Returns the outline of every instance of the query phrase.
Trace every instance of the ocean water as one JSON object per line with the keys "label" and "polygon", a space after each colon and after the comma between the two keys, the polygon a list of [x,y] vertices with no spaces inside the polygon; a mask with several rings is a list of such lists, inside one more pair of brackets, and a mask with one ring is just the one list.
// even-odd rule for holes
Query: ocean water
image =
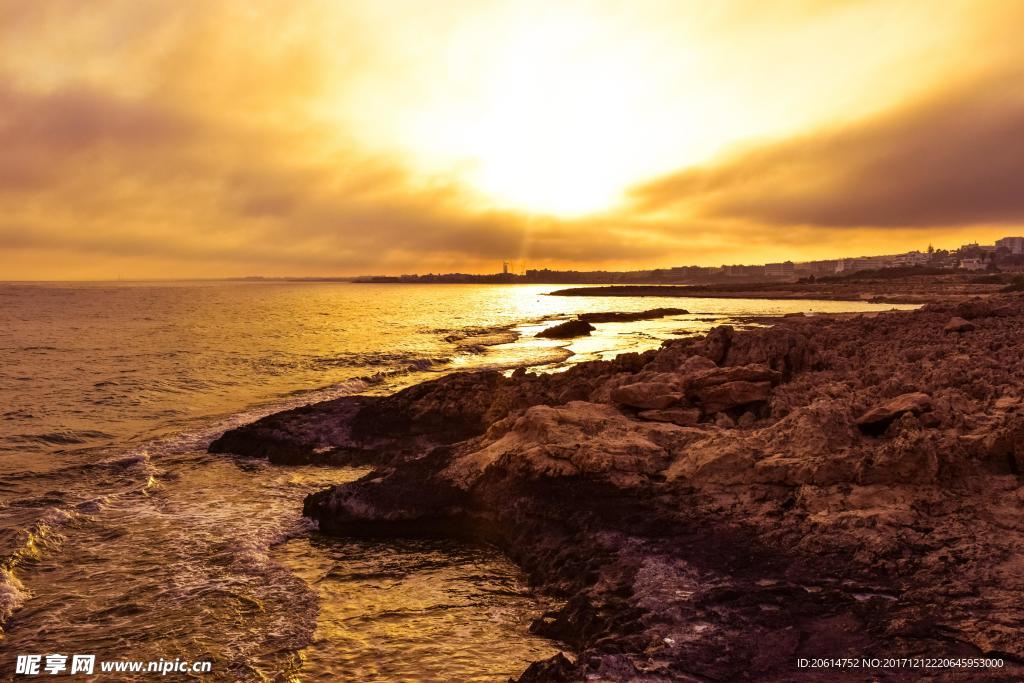
{"label": "ocean water", "polygon": [[[0,652],[0,680],[11,678],[17,654],[95,654],[98,660],[203,660],[212,662],[211,680],[503,681],[561,646],[529,634],[528,625],[549,603],[531,592],[514,566],[492,548],[440,541],[358,541],[323,537],[299,514],[306,493],[362,476],[363,470],[315,467],[278,468],[255,460],[206,454],[206,445],[227,428],[284,408],[350,393],[386,393],[448,371],[528,365],[554,372],[571,363],[656,347],[666,338],[699,332],[746,315],[877,310],[884,307],[855,302],[549,297],[550,286],[395,285],[249,282],[0,284]],[[653,321],[601,324],[592,336],[571,342],[535,339],[537,330],[581,311],[641,311],[660,306],[686,307],[691,313]],[[123,672],[107,680],[133,680]]]}

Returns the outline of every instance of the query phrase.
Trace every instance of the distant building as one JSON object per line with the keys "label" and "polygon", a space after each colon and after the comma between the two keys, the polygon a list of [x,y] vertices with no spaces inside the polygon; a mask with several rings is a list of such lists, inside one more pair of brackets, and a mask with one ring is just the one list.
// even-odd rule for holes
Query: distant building
{"label": "distant building", "polygon": [[885,268],[893,265],[893,256],[873,256],[871,257],[864,257],[841,259],[837,262],[835,273],[849,273],[867,270],[875,270]]}
{"label": "distant building", "polygon": [[764,276],[764,266],[738,265],[723,265],[721,268],[722,273],[728,277],[756,278]]}
{"label": "distant building", "polygon": [[676,280],[705,280],[711,278],[720,273],[718,268],[694,266],[677,266],[667,269],[665,272],[668,278]]}
{"label": "distant building", "polygon": [[838,261],[834,260],[824,260],[795,263],[795,273],[803,277],[812,276],[816,277],[832,275],[836,272]]}
{"label": "distant building", "polygon": [[1009,250],[1010,253],[1014,255],[1024,255],[1024,237],[1005,237],[995,242],[995,248],[1003,247]]}
{"label": "distant building", "polygon": [[769,263],[764,266],[764,276],[771,278],[791,278],[795,276],[795,267],[793,261],[787,261],[780,263]]}
{"label": "distant building", "polygon": [[974,271],[979,270],[983,270],[987,267],[985,261],[980,258],[963,258],[960,262],[960,268],[964,270]]}
{"label": "distant building", "polygon": [[976,242],[963,245],[959,248],[958,252],[963,255],[965,255],[969,258],[973,258],[977,254],[987,254],[994,253],[998,245],[981,245]]}
{"label": "distant building", "polygon": [[930,255],[916,250],[904,254],[900,254],[892,257],[892,265],[899,267],[910,267],[927,265],[930,260]]}

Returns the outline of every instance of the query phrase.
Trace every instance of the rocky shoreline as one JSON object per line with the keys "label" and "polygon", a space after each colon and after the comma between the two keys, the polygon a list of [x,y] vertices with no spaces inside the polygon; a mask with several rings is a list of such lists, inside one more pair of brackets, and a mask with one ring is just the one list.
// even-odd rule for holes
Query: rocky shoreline
{"label": "rocky shoreline", "polygon": [[[720,326],[705,336],[674,340],[655,351],[584,363],[557,374],[477,372],[450,375],[383,397],[347,397],[280,413],[225,433],[209,450],[268,458],[273,462],[373,465],[372,474],[307,497],[303,509],[326,533],[347,535],[443,535],[481,539],[499,546],[526,571],[536,588],[565,600],[562,609],[538,617],[532,629],[569,645],[574,654],[531,664],[518,681],[652,681],[1019,680],[1024,674],[1024,521],[1020,513],[1024,495],[1024,296],[994,295],[908,311],[847,316],[787,316],[768,328],[739,332]],[[904,657],[1002,658],[1002,669],[800,669],[799,658]]]}
{"label": "rocky shoreline", "polygon": [[972,297],[990,295],[1006,288],[1006,283],[999,277],[959,274],[937,275],[905,275],[898,277],[886,277],[869,274],[856,274],[852,276],[824,278],[814,281],[723,284],[713,285],[609,285],[576,287],[554,290],[548,295],[563,296],[699,298],[867,301],[872,303],[915,304],[937,303],[966,300]]}

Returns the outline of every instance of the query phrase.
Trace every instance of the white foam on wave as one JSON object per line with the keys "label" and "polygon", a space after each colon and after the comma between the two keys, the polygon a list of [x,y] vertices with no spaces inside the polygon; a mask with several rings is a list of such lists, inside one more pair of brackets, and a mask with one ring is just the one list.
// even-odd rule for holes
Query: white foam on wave
{"label": "white foam on wave", "polygon": [[30,596],[20,581],[10,569],[0,567],[0,636],[2,636],[3,630],[2,626],[13,613],[22,607],[25,602]]}
{"label": "white foam on wave", "polygon": [[[0,633],[4,623],[30,596],[16,575],[16,570],[26,562],[39,560],[44,553],[58,552],[67,540],[68,526],[80,518],[94,517],[107,508],[114,500],[144,492],[155,483],[158,470],[151,461],[147,451],[141,449],[127,455],[115,457],[88,464],[83,467],[106,469],[131,473],[130,480],[123,488],[89,498],[69,501],[61,505],[51,506],[20,533],[20,543],[3,561],[0,571]],[[77,466],[67,470],[77,470]]]}

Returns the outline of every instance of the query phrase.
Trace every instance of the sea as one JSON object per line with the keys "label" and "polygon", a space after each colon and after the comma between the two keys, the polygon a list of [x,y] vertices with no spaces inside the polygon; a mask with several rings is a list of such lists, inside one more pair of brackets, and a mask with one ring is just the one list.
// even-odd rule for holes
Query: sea
{"label": "sea", "polygon": [[[0,680],[9,680],[36,655],[44,668],[50,655],[94,657],[97,680],[154,680],[153,672],[99,673],[103,662],[208,663],[209,672],[172,671],[167,680],[299,681],[504,681],[567,646],[530,634],[529,622],[557,603],[531,590],[516,567],[494,548],[454,541],[345,539],[324,536],[300,513],[305,494],[364,476],[366,469],[310,466],[280,468],[256,459],[208,454],[205,447],[222,432],[276,411],[347,394],[385,394],[450,372],[530,366],[541,372],[558,372],[574,363],[659,347],[663,341],[729,323],[748,324],[751,316],[884,310],[892,307],[861,302],[549,296],[555,285],[419,285],[252,281],[0,283]],[[594,334],[574,340],[537,339],[536,332],[581,312],[645,310],[663,305],[689,312],[649,321],[598,324]]]}

